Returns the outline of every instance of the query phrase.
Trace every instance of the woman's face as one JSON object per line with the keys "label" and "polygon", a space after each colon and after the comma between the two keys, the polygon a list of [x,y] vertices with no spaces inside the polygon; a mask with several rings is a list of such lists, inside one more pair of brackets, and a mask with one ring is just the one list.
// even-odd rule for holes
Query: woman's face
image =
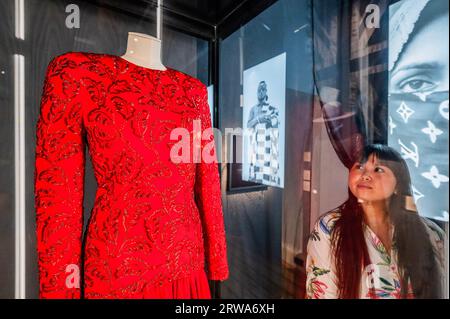
{"label": "woman's face", "polygon": [[434,20],[423,27],[414,35],[402,53],[401,57],[391,75],[391,86],[390,93],[430,93],[449,90],[449,61],[448,57],[449,39],[449,28],[448,30],[449,17],[448,13]]}
{"label": "woman's face", "polygon": [[355,197],[365,202],[370,202],[385,201],[391,197],[395,190],[397,182],[394,174],[390,168],[378,162],[377,157],[370,155],[366,163],[360,163],[358,162],[354,164],[350,171],[348,184],[351,191]]}

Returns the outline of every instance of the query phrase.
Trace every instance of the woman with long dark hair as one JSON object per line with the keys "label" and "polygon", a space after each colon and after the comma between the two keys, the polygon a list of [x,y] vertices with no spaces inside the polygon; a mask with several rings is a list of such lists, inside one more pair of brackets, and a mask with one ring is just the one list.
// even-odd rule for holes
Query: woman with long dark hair
{"label": "woman with long dark hair", "polygon": [[341,298],[346,299],[369,298],[441,298],[443,282],[443,263],[440,250],[445,237],[438,226],[417,213],[413,198],[410,175],[405,161],[398,152],[388,146],[377,144],[365,147],[360,158],[350,170],[348,182],[349,190],[349,198],[343,205],[321,217],[315,226],[308,243],[307,274],[307,298]]}

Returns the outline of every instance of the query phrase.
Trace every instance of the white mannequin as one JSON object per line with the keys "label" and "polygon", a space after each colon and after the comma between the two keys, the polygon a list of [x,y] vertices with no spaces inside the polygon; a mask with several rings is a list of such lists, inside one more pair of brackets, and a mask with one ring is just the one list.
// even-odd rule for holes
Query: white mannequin
{"label": "white mannequin", "polygon": [[132,63],[145,68],[153,69],[157,70],[166,71],[167,69],[163,64],[161,60],[161,41],[155,37],[140,33],[133,32],[129,32],[128,39],[127,50],[126,54],[120,57]]}

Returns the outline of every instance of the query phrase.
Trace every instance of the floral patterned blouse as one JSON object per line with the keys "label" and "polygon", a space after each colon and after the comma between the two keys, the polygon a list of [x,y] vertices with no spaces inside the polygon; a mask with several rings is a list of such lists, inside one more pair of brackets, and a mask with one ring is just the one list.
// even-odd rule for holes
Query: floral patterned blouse
{"label": "floral patterned blouse", "polygon": [[[308,299],[338,299],[337,279],[331,249],[331,232],[336,221],[340,216],[339,212],[333,211],[322,216],[316,224],[310,236],[307,249],[308,254],[307,259],[307,272],[306,295]],[[368,249],[368,253],[372,264],[364,269],[361,280],[361,284],[360,295],[362,299],[392,299],[401,298],[401,292],[400,277],[397,265],[397,259],[395,247],[391,248],[391,253],[389,254],[381,241],[373,231],[366,224],[365,231],[365,238]],[[443,233],[438,226],[424,218],[424,221],[428,229],[433,243],[442,257],[444,238]],[[413,298],[413,292],[411,284],[409,284],[407,298]],[[441,265],[443,265],[441,257]]]}

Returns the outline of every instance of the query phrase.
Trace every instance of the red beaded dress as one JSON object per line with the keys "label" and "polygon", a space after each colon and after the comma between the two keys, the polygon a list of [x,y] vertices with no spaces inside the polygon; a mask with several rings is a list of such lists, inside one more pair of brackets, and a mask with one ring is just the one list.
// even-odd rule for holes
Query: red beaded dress
{"label": "red beaded dress", "polygon": [[[207,280],[225,280],[228,276],[225,236],[217,160],[205,85],[195,78],[170,68],[165,71],[153,70],[136,65],[118,56],[78,52],[68,52],[53,59],[48,65],[36,129],[36,144],[34,185],[37,228],[36,232],[40,288],[39,297],[45,298],[211,298]],[[95,200],[85,235],[82,235],[85,157],[86,145],[91,157],[97,184]],[[186,158],[186,149],[175,148],[184,134],[184,142],[191,147]]]}

